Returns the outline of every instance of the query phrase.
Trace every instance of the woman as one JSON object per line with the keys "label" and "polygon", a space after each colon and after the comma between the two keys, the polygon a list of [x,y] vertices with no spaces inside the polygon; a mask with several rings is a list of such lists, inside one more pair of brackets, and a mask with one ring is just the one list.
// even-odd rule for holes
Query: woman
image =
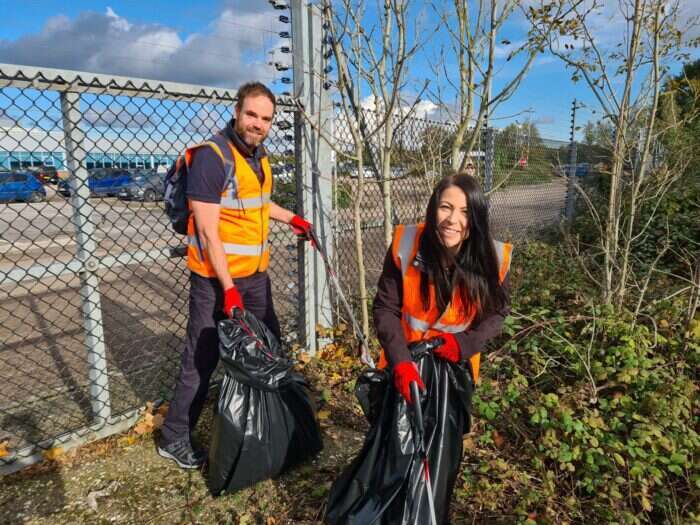
{"label": "woman", "polygon": [[[498,334],[508,310],[508,279],[511,245],[493,241],[489,229],[488,204],[475,179],[466,173],[441,179],[428,202],[425,224],[398,226],[384,264],[373,309],[376,331],[383,350],[380,362],[381,371],[368,370],[358,380],[358,392],[371,424],[361,451],[333,484],[329,493],[325,521],[331,525],[395,525],[447,523],[450,497],[459,472],[463,434],[468,431],[470,396],[479,372],[479,356],[487,340]],[[418,400],[412,398],[410,385],[414,381],[423,392]],[[417,424],[419,411],[423,414],[422,425]],[[388,383],[392,374],[394,389]]]}
{"label": "woman", "polygon": [[[468,408],[472,385],[478,380],[480,355],[487,341],[500,333],[504,318],[509,313],[508,276],[512,246],[492,240],[489,226],[488,203],[476,180],[466,173],[444,178],[436,187],[429,200],[424,224],[397,227],[392,245],[386,257],[373,308],[375,326],[383,351],[382,365],[388,365],[393,372],[393,386],[409,405],[417,401],[411,397],[410,385],[414,380],[424,393],[425,430],[437,522],[446,523],[452,490],[458,473],[462,450],[462,436],[469,428]],[[436,337],[442,342],[433,351],[432,359],[420,359],[420,371],[412,356],[409,345]],[[425,509],[415,511],[415,501],[400,507],[393,505],[392,516],[385,516],[381,523],[391,523],[398,518],[397,514],[426,523]],[[419,494],[406,489],[402,493],[406,499],[415,499]]]}

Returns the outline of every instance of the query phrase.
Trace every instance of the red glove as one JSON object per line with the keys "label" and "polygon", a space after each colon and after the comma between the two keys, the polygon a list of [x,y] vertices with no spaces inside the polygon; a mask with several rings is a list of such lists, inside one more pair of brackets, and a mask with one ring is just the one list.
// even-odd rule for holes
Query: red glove
{"label": "red glove", "polygon": [[433,354],[439,358],[452,363],[458,363],[461,359],[461,351],[456,338],[453,334],[447,333],[442,333],[439,335],[445,342],[440,346],[434,349]]}
{"label": "red glove", "polygon": [[233,311],[236,307],[242,311],[244,307],[242,299],[236,287],[233,286],[224,291],[224,305],[223,310],[226,316],[230,318],[233,316]]}
{"label": "red glove", "polygon": [[412,404],[410,386],[413,381],[416,381],[421,391],[425,391],[425,386],[420,376],[420,374],[416,365],[413,361],[402,361],[393,368],[394,381],[394,385],[397,390],[404,398],[408,404]]}
{"label": "red glove", "polygon": [[313,241],[312,234],[313,229],[313,225],[298,215],[294,215],[291,220],[290,223],[294,233],[308,241]]}

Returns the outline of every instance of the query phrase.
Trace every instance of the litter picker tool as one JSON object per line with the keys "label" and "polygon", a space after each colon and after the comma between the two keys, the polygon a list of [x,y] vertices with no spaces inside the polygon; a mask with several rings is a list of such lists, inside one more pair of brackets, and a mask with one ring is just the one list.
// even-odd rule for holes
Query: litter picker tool
{"label": "litter picker tool", "polygon": [[350,305],[347,300],[342,290],[337,276],[331,265],[326,252],[319,240],[313,228],[309,233],[310,239],[312,243],[316,248],[321,256],[327,273],[330,277],[339,298],[351,321],[355,335],[359,341],[360,349],[360,359],[362,363],[374,369],[375,365],[370,353],[367,341],[362,331]]}
{"label": "litter picker tool", "polygon": [[411,398],[413,402],[412,406],[414,410],[415,420],[415,426],[414,443],[421,458],[422,464],[421,471],[427,496],[430,515],[432,525],[437,525],[430,472],[427,452],[425,446],[423,418],[418,382],[414,381],[410,383]]}

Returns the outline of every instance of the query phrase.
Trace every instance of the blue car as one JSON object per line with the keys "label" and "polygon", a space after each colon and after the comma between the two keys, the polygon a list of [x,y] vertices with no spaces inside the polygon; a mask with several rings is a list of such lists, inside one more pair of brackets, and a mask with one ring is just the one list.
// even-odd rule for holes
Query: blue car
{"label": "blue car", "polygon": [[[129,171],[125,169],[113,168],[98,168],[89,172],[88,179],[88,184],[90,192],[90,196],[117,196],[121,190],[132,182],[132,177]],[[57,189],[59,193],[65,196],[70,196],[71,190],[69,180],[62,180],[59,184]]]}
{"label": "blue car", "polygon": [[14,202],[18,201],[29,202],[41,202],[46,200],[46,192],[41,182],[31,172],[0,172],[0,202]]}
{"label": "blue car", "polygon": [[[588,175],[591,171],[591,167],[589,163],[579,163],[575,165],[575,177],[584,177]],[[558,171],[560,175],[565,177],[569,175],[571,170],[572,164],[565,164],[560,167]]]}
{"label": "blue car", "polygon": [[122,188],[118,195],[119,199],[130,200],[138,200],[146,202],[153,202],[163,200],[164,192],[164,175],[158,173],[154,170],[139,170],[132,173],[131,182]]}

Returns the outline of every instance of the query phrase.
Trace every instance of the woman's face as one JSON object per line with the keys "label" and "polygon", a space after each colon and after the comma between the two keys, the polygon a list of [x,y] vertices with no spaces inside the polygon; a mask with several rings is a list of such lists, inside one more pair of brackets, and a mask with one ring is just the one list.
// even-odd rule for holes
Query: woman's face
{"label": "woman's face", "polygon": [[467,200],[465,193],[458,186],[449,186],[443,191],[438,200],[437,215],[437,224],[438,234],[444,246],[454,253],[458,252],[462,243],[469,235],[469,230]]}

